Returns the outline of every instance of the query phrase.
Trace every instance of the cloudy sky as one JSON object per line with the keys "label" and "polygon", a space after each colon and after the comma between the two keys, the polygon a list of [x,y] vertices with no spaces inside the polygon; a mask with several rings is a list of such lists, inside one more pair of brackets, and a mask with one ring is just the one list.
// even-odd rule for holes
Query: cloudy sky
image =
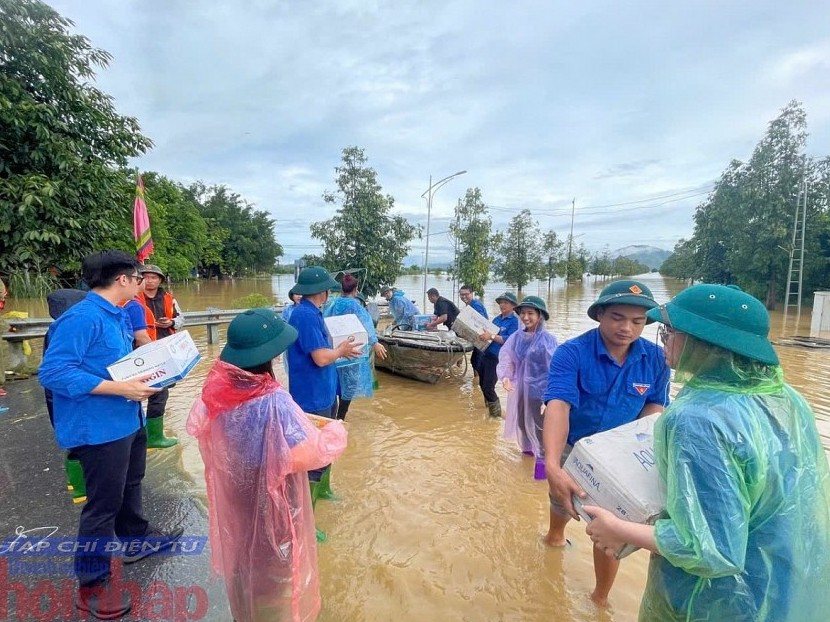
{"label": "cloudy sky", "polygon": [[[430,258],[437,261],[452,256],[445,230],[454,205],[468,187],[480,187],[498,229],[521,209],[530,209],[542,227],[568,234],[572,199],[576,199],[575,235],[591,250],[642,243],[668,249],[692,231],[692,211],[731,159],[746,159],[778,111],[792,99],[802,100],[808,113],[810,154],[830,155],[830,3],[813,0],[734,2],[701,0],[681,4],[654,1],[608,2],[454,0],[403,2],[379,0],[300,1],[262,0],[48,0],[60,13],[74,21],[77,31],[114,56],[111,66],[98,74],[98,86],[115,97],[119,112],[137,117],[155,147],[135,164],[187,183],[194,180],[225,184],[277,218],[277,235],[289,259],[320,249],[308,234],[308,223],[332,216],[320,194],[334,188],[334,169],[345,146],[362,146],[385,191],[395,197],[397,210],[412,221],[426,224],[426,201],[420,197],[432,180],[467,170],[436,193],[431,221]],[[422,257],[424,240],[413,243],[412,257]]]}

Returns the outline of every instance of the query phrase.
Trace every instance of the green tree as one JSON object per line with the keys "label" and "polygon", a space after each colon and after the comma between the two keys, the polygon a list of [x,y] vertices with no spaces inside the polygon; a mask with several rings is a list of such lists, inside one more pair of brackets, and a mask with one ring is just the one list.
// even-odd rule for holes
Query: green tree
{"label": "green tree", "polygon": [[488,210],[482,199],[480,188],[471,188],[466,191],[464,202],[460,201],[455,210],[455,221],[451,223],[449,229],[456,242],[457,251],[451,270],[461,284],[469,285],[480,297],[484,292],[484,287],[488,281],[493,258],[491,247],[491,219],[488,214]]}
{"label": "green tree", "polygon": [[554,230],[549,230],[543,234],[541,251],[543,259],[543,265],[540,274],[541,278],[546,278],[548,282],[548,291],[550,291],[552,281],[557,275],[558,270],[562,260],[562,252],[564,247],[564,243],[558,236]]}
{"label": "green tree", "polygon": [[255,274],[264,272],[271,273],[278,258],[283,255],[283,249],[274,236],[275,221],[269,216],[267,212],[256,210],[239,195],[223,185],[207,186],[201,181],[190,187],[189,191],[198,202],[201,215],[208,223],[209,228],[216,227],[221,233],[216,240],[208,240],[209,248],[213,248],[221,241],[220,261],[213,264],[202,264],[210,274],[219,274],[225,272],[235,275]]}
{"label": "green tree", "polygon": [[567,250],[563,253],[562,260],[558,268],[558,272],[564,275],[567,282],[580,281],[584,273],[587,271],[590,259],[590,253],[581,242],[577,247],[574,243],[574,237],[569,234],[564,244]]}
{"label": "green tree", "polygon": [[696,252],[693,240],[687,240],[681,239],[675,246],[673,250],[673,254],[667,258],[659,268],[659,274],[692,282],[699,276],[699,268],[695,260]]}
{"label": "green tree", "polygon": [[369,167],[363,149],[356,147],[346,147],[342,153],[342,165],[335,168],[337,188],[336,192],[327,192],[322,196],[326,203],[339,205],[334,216],[326,221],[315,222],[311,226],[311,235],[322,242],[324,248],[323,265],[332,271],[354,268],[363,268],[367,270],[365,281],[361,285],[362,292],[369,296],[375,295],[382,286],[393,284],[400,272],[401,263],[408,251],[411,240],[420,233],[420,229],[407,222],[405,218],[393,215],[394,199],[391,195],[383,195],[375,170]]}
{"label": "green tree", "polygon": [[497,257],[494,267],[496,276],[509,285],[516,286],[520,295],[524,286],[539,273],[542,262],[542,251],[539,243],[540,235],[538,223],[533,219],[530,210],[524,209],[511,220],[506,232],[494,235],[493,243]]}
{"label": "green tree", "polygon": [[93,86],[95,71],[108,65],[110,54],[92,47],[86,37],[69,32],[73,24],[39,0],[4,0],[0,5],[0,272],[45,270],[50,267],[76,267],[83,256],[100,246],[99,242],[114,234],[124,215],[131,213],[133,186],[124,168],[128,158],[142,154],[152,142],[141,134],[137,120],[117,114],[111,97]]}
{"label": "green tree", "polygon": [[591,259],[588,266],[588,271],[596,276],[607,277],[615,274],[614,260],[611,256],[610,248],[606,245],[602,252],[596,253]]}
{"label": "green tree", "polygon": [[826,159],[816,162],[804,154],[806,135],[806,114],[798,102],[793,101],[771,122],[765,135],[755,148],[748,162],[733,161],[722,175],[710,196],[697,209],[695,216],[695,231],[689,246],[694,249],[695,276],[708,282],[735,283],[764,300],[768,308],[773,308],[785,293],[789,277],[787,273],[789,250],[792,245],[793,219],[803,181],[808,187],[803,291],[808,294],[819,287],[826,286],[828,274],[827,215],[828,192]]}

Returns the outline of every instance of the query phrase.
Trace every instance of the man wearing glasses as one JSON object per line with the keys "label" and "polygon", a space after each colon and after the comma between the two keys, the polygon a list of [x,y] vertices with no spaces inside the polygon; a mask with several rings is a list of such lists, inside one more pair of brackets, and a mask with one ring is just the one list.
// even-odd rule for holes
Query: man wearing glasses
{"label": "man wearing glasses", "polygon": [[[131,608],[128,592],[110,589],[110,554],[106,544],[119,541],[139,544],[147,539],[163,538],[162,548],[168,547],[183,531],[179,528],[166,535],[152,529],[143,514],[141,486],[145,471],[146,440],[141,401],[159,392],[140,381],[112,381],[106,367],[132,352],[134,334],[127,313],[120,305],[137,294],[141,280],[140,265],[132,256],[120,251],[105,251],[85,257],[83,264],[83,277],[90,289],[85,299],[71,307],[56,320],[50,331],[51,339],[39,370],[39,382],[53,393],[54,425],[58,443],[64,450],[72,450],[82,465],[86,487],[87,501],[80,515],[75,569],[80,585],[77,608],[100,619],[114,619],[125,615]],[[137,553],[124,553],[123,563],[135,562],[160,549],[140,547]]]}
{"label": "man wearing glasses", "polygon": [[[637,281],[620,279],[604,288],[587,313],[599,326],[559,346],[551,361],[545,405],[543,438],[546,458],[546,469],[550,490],[550,527],[544,541],[551,546],[566,546],[565,528],[570,518],[579,519],[572,502],[573,496],[584,496],[582,489],[562,468],[574,444],[583,437],[615,428],[643,416],[660,413],[669,403],[670,371],[665,362],[662,348],[641,337],[645,325],[651,322],[645,312],[658,306],[647,286]],[[619,567],[619,561],[609,557],[602,551],[594,549],[595,588],[590,598],[599,606],[605,606]]]}

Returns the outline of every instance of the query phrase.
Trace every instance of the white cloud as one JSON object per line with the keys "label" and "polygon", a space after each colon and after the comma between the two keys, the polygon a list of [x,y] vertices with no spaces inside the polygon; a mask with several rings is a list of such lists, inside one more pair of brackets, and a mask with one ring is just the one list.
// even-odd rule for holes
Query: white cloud
{"label": "white cloud", "polygon": [[[733,158],[746,159],[768,123],[791,98],[803,100],[810,119],[810,153],[830,154],[830,84],[828,80],[830,4],[797,0],[784,7],[774,0],[735,6],[712,0],[676,5],[643,0],[622,4],[606,0],[581,5],[534,0],[511,5],[491,0],[427,0],[409,5],[388,0],[304,3],[270,0],[215,0],[200,4],[162,0],[111,2],[104,0],[54,0],[50,4],[76,22],[78,31],[115,56],[110,68],[99,73],[99,86],[114,96],[119,112],[136,116],[156,147],[136,164],[180,180],[224,183],[278,218],[278,238],[290,252],[314,247],[306,225],[329,216],[334,208],[322,203],[322,191],[334,189],[334,170],[344,146],[361,145],[400,213],[427,215],[422,195],[429,181],[465,168],[469,172],[437,191],[433,217],[445,219],[468,187],[480,187],[498,228],[524,207],[536,213],[542,225],[568,233],[571,198],[577,198],[576,232],[590,249],[644,242],[668,248],[692,230],[691,214],[700,197],[614,213],[593,212],[586,206],[624,203],[701,187],[715,179]],[[430,242],[430,255],[446,251],[436,235]]]}

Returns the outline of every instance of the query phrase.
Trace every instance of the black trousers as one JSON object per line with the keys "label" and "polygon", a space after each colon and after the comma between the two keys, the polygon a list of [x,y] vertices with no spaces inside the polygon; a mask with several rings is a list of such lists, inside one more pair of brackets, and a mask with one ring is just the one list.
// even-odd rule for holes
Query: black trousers
{"label": "black trousers", "polygon": [[484,398],[487,403],[495,402],[499,400],[498,396],[495,390],[497,379],[497,374],[498,356],[493,356],[486,353],[483,353],[478,360],[479,366],[478,370],[479,378],[479,382]]}
{"label": "black trousers", "polygon": [[75,571],[81,586],[93,586],[106,580],[110,573],[110,556],[104,549],[115,537],[125,540],[146,536],[149,522],[143,516],[141,484],[145,474],[146,454],[146,430],[143,426],[136,432],[122,439],[98,445],[87,445],[74,448],[74,452],[82,464],[86,485],[87,501],[81,513],[78,531],[79,548],[85,545],[86,551],[82,549],[75,554]]}
{"label": "black trousers", "polygon": [[[317,411],[313,411],[308,413],[331,419],[338,419],[337,415],[338,403],[336,398],[335,402],[328,408]],[[323,473],[330,465],[327,465],[315,470],[308,471],[309,481],[314,482],[319,482]]]}
{"label": "black trousers", "polygon": [[146,417],[149,419],[161,417],[165,414],[166,404],[169,398],[169,389],[176,385],[172,385],[164,388],[157,393],[152,394],[148,399],[147,404],[147,410]]}
{"label": "black trousers", "polygon": [[478,369],[480,364],[480,360],[482,356],[481,350],[474,348],[472,352],[470,362],[471,366],[475,372],[478,373]]}

